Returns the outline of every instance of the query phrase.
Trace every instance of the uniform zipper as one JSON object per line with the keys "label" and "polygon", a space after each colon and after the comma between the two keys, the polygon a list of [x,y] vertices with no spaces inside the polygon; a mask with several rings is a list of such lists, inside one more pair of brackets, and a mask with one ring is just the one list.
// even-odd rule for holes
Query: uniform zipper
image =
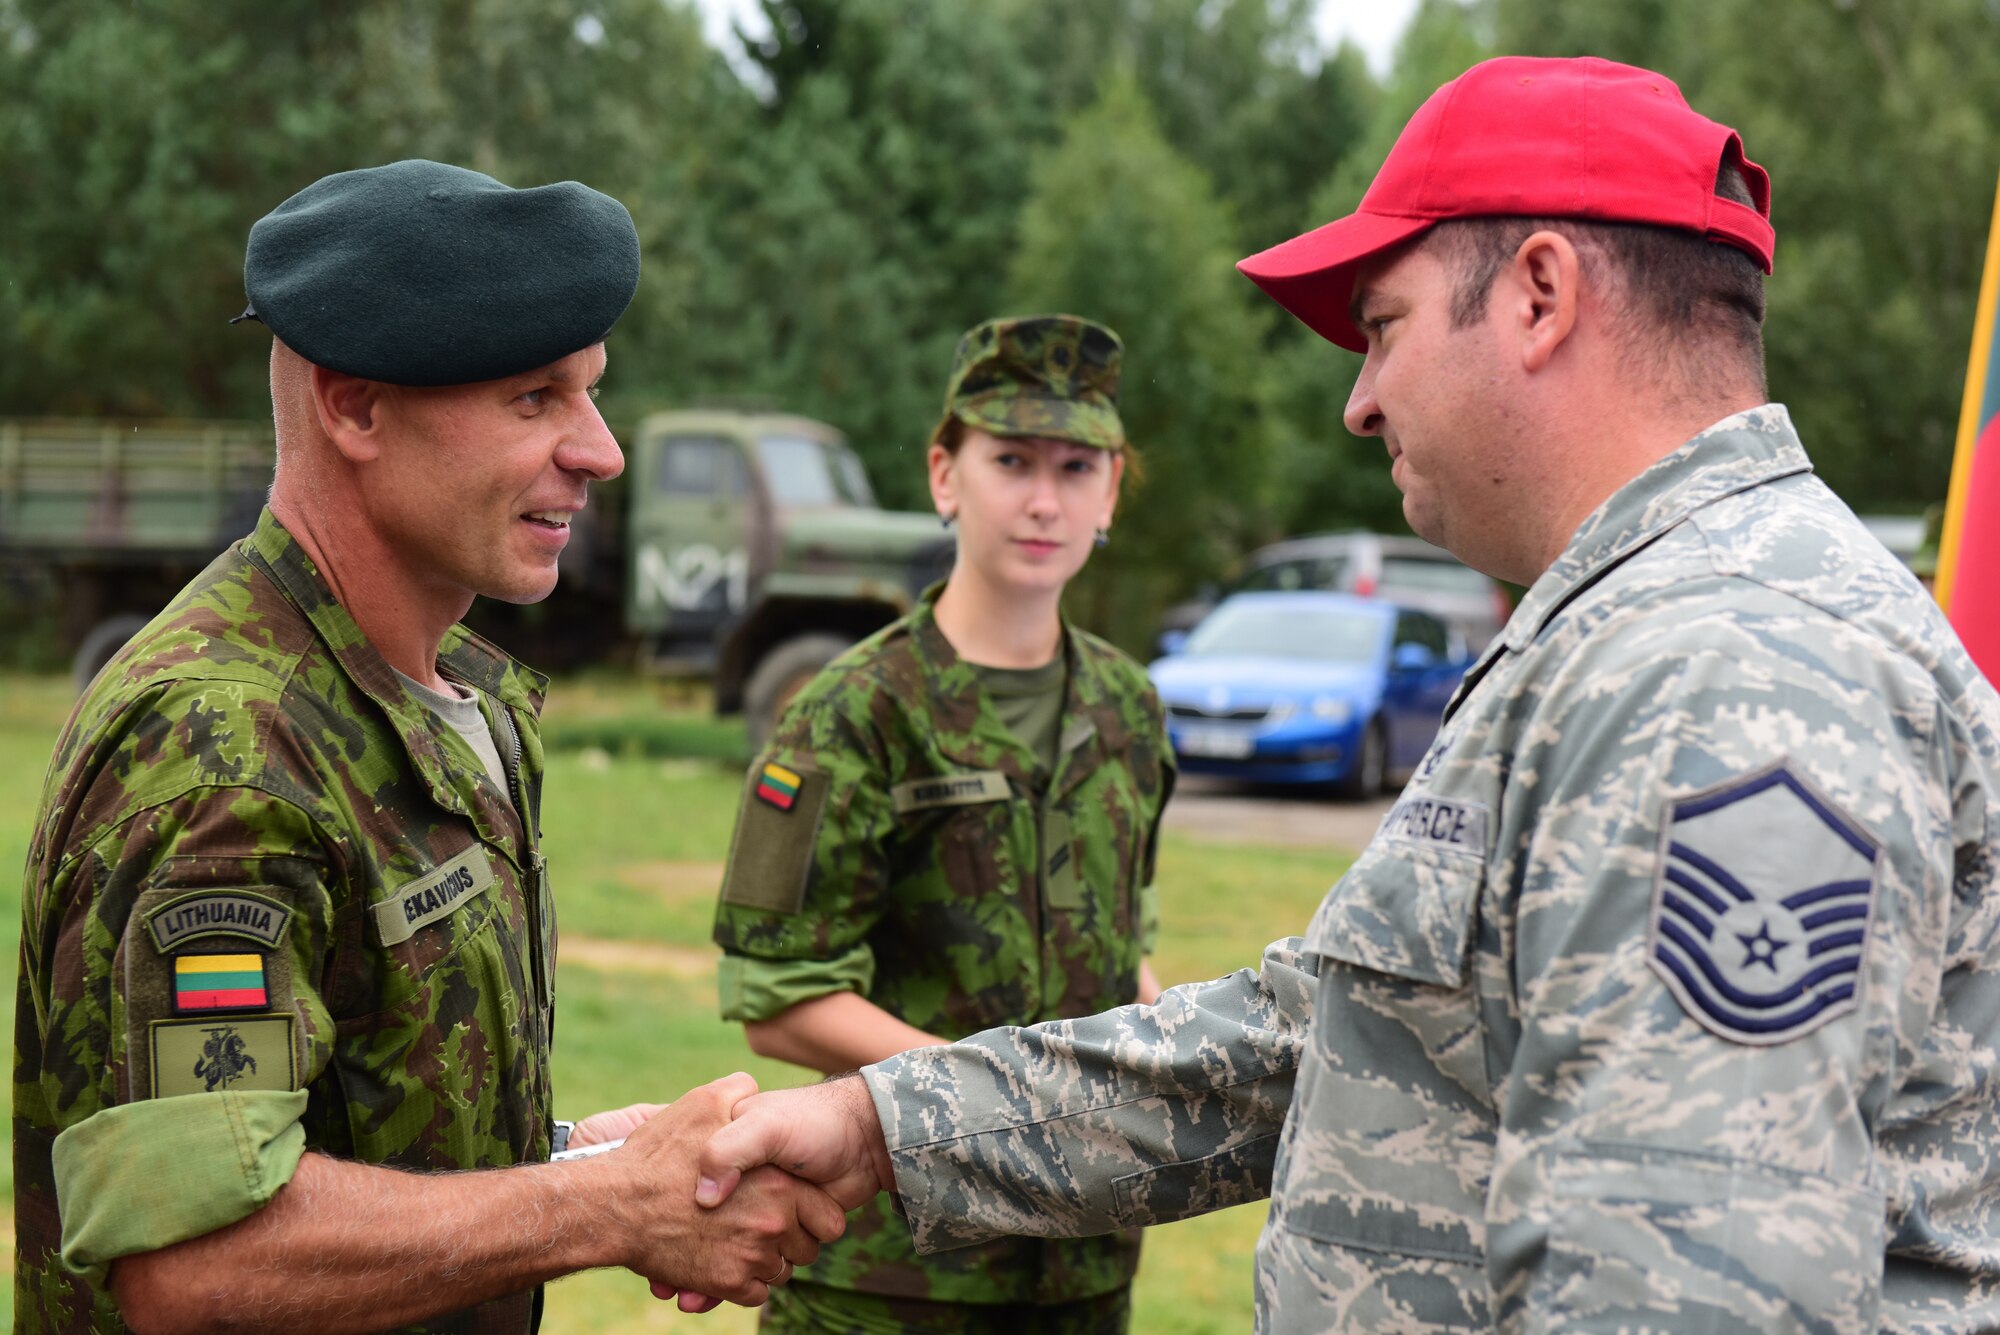
{"label": "uniform zipper", "polygon": [[496,714],[505,721],[509,737],[509,758],[506,766],[509,784],[524,837],[528,878],[527,908],[532,976],[537,1000],[542,1010],[545,1029],[552,1000],[547,971],[542,923],[543,865],[521,775],[524,746],[520,732],[507,705],[496,699]]}

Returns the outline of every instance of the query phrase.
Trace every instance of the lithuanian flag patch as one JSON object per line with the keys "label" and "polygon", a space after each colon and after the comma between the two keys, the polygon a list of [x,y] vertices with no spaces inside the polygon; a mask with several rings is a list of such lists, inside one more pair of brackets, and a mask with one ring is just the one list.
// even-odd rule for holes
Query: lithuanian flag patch
{"label": "lithuanian flag patch", "polygon": [[759,777],[756,794],[759,799],[781,811],[789,812],[796,803],[803,780],[801,775],[773,762],[765,765]]}
{"label": "lithuanian flag patch", "polygon": [[243,1009],[264,1009],[269,1005],[263,957],[255,953],[242,954],[180,955],[174,959],[174,1009],[180,1014]]}

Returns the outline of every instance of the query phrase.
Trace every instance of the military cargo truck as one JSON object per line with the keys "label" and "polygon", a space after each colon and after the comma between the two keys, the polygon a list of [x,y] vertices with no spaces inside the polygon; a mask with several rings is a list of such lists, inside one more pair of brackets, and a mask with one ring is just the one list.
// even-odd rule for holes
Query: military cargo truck
{"label": "military cargo truck", "polygon": [[[480,600],[473,622],[530,662],[570,665],[623,653],[642,668],[709,678],[720,713],[744,712],[755,742],[793,691],[843,648],[907,611],[925,585],[949,572],[953,546],[932,515],[882,511],[858,458],[836,429],[804,417],[728,410],[657,412],[621,437],[628,457],[624,478],[594,487],[561,560],[563,579],[547,603],[523,610]],[[173,593],[229,542],[249,531],[268,490],[274,442],[269,424],[0,419],[0,570],[57,598],[79,688]]]}

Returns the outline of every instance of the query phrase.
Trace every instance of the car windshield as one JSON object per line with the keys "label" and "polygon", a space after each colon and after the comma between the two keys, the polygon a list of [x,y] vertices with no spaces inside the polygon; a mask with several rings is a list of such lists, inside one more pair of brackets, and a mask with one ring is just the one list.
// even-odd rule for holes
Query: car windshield
{"label": "car windshield", "polygon": [[1491,586],[1486,576],[1455,561],[1427,558],[1389,557],[1384,559],[1380,587],[1385,592],[1421,592],[1475,595],[1489,594]]}
{"label": "car windshield", "polygon": [[1225,603],[1193,630],[1183,653],[1192,656],[1250,655],[1327,662],[1366,663],[1375,660],[1385,625],[1381,617],[1358,612],[1327,609],[1306,609],[1278,602]]}
{"label": "car windshield", "polygon": [[775,503],[784,506],[855,506],[872,508],[875,502],[858,459],[844,446],[799,436],[769,435],[758,439],[758,454]]}
{"label": "car windshield", "polygon": [[1242,577],[1232,588],[1230,592],[1256,592],[1310,590],[1339,590],[1349,562],[1345,556],[1323,556],[1277,561],[1254,569]]}

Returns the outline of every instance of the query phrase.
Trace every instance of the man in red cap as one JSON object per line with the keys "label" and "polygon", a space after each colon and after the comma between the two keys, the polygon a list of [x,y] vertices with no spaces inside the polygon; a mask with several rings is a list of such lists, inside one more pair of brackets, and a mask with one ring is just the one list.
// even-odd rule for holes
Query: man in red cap
{"label": "man in red cap", "polygon": [[1356,213],[1243,262],[1245,272],[1314,330],[1367,356],[1345,413],[1351,431],[1383,437],[1413,529],[1530,592],[1448,709],[1440,735],[1374,840],[1326,898],[1305,934],[1270,946],[1262,967],[1090,1019],[987,1034],[891,1059],[851,1080],[752,1100],[704,1151],[702,1199],[725,1195],[738,1171],[772,1160],[826,1183],[837,1197],[898,1190],[921,1250],[1011,1233],[1085,1233],[1174,1219],[1270,1193],[1273,1205],[1256,1257],[1262,1331],[1969,1329],[2000,1325],[2000,1100],[1999,701],[1916,583],[1815,477],[1782,406],[1764,402],[1761,281],[1772,260],[1768,181],[1729,129],[1693,113],[1667,78],[1599,59],[1484,62],[1437,92],[1412,119]]}

